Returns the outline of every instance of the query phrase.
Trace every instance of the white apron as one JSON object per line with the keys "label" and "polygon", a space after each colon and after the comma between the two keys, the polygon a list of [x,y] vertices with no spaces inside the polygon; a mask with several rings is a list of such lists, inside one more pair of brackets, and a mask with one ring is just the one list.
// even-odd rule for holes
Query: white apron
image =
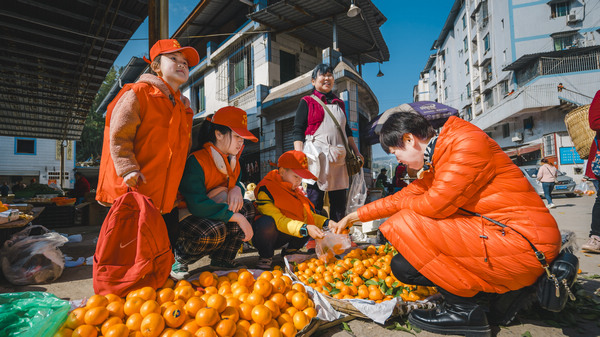
{"label": "white apron", "polygon": [[[309,162],[309,169],[318,179],[317,183],[320,190],[325,191],[332,191],[346,189],[349,187],[349,178],[345,164],[346,150],[344,145],[344,141],[335,123],[328,112],[324,110],[324,119],[314,134],[306,136],[303,150],[306,154]],[[346,137],[345,131],[346,119],[345,114],[337,104],[327,104],[327,108],[330,110],[337,120],[341,127],[344,137]],[[312,184],[315,182],[309,179],[307,183]]]}

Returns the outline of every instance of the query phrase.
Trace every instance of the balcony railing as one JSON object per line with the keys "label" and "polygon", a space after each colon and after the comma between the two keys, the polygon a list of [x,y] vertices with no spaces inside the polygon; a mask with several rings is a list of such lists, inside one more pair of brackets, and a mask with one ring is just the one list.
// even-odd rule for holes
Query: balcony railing
{"label": "balcony railing", "polygon": [[576,72],[600,69],[600,51],[588,54],[562,57],[558,58],[541,57],[535,62],[534,62],[529,66],[516,72],[517,82],[519,85],[523,85],[528,82],[537,77],[546,75]]}

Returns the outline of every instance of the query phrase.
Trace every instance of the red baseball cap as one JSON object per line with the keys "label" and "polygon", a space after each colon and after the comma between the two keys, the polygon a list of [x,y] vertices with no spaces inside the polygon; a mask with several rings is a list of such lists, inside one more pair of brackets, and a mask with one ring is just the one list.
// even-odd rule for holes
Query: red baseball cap
{"label": "red baseball cap", "polygon": [[283,168],[290,169],[302,178],[307,179],[317,180],[317,177],[312,174],[308,169],[308,161],[306,155],[301,151],[292,150],[284,153],[279,157],[278,162],[278,167]]}
{"label": "red baseball cap", "polygon": [[227,126],[240,136],[245,139],[251,140],[253,142],[257,142],[258,140],[247,128],[247,115],[245,111],[239,108],[231,106],[226,106],[216,111],[211,120],[212,123]]}
{"label": "red baseball cap", "polygon": [[157,41],[150,50],[150,61],[144,55],[143,59],[148,63],[151,63],[158,55],[177,52],[181,52],[188,62],[188,67],[193,67],[199,63],[199,55],[197,51],[192,47],[187,46],[182,48],[180,44],[176,39],[163,39]]}

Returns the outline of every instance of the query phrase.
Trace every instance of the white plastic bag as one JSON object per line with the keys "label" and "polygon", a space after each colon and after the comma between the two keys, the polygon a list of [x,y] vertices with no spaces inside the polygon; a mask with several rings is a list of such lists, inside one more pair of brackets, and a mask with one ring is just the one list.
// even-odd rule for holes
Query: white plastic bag
{"label": "white plastic bag", "polygon": [[364,178],[364,174],[362,168],[358,174],[353,175],[351,178],[351,183],[347,199],[346,210],[346,215],[355,211],[360,207],[364,205],[367,195],[367,187]]}
{"label": "white plastic bag", "polygon": [[[64,257],[62,253],[58,248],[68,241],[68,239],[56,232],[49,232],[44,226],[30,226],[15,234],[8,240],[4,244],[0,252],[0,258],[2,266],[2,271],[7,280],[11,283],[15,285],[37,284],[54,281],[61,276],[65,263]],[[41,235],[30,235],[35,231],[40,231]]]}
{"label": "white plastic bag", "polygon": [[[307,158],[308,166],[309,171],[316,177],[318,178],[320,174],[321,168],[321,161],[325,156],[325,154],[317,149],[311,139],[307,138],[304,143],[303,150]],[[303,179],[303,181],[310,184],[314,184],[315,181],[308,179]]]}
{"label": "white plastic bag", "polygon": [[595,194],[596,193],[593,186],[591,182],[587,181],[582,181],[582,182],[576,185],[573,192],[581,196],[584,195],[590,196]]}
{"label": "white plastic bag", "polygon": [[332,232],[328,231],[324,231],[324,237],[321,239],[316,239],[315,251],[319,259],[323,260],[325,263],[331,259],[336,255],[341,254],[347,249],[351,247],[351,242],[350,238],[348,234],[336,234]]}

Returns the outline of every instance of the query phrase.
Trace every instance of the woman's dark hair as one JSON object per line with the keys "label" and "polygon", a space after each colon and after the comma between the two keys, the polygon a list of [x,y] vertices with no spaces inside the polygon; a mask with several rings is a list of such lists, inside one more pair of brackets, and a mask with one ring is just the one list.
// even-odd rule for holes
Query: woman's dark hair
{"label": "woman's dark hair", "polygon": [[403,136],[408,133],[410,133],[417,138],[423,140],[431,138],[436,134],[435,130],[427,120],[421,115],[417,113],[407,112],[401,112],[390,115],[383,125],[380,132],[380,143],[384,151],[389,154],[390,152],[389,148],[392,147],[404,148]]}
{"label": "woman's dark hair", "polygon": [[230,134],[232,130],[228,127],[223,125],[211,123],[209,119],[210,119],[214,116],[210,115],[204,118],[198,119],[199,120],[194,126],[192,130],[192,139],[197,141],[193,142],[191,152],[196,151],[202,149],[205,143],[209,142],[216,143],[215,131],[219,131],[221,134],[226,135]]}
{"label": "woman's dark hair", "polygon": [[543,163],[549,163],[549,160],[546,158],[542,158],[541,161]]}
{"label": "woman's dark hair", "polygon": [[314,69],[312,73],[312,78],[313,80],[317,78],[320,74],[324,74],[331,73],[333,74],[333,69],[330,64],[321,63],[323,64],[318,64]]}

